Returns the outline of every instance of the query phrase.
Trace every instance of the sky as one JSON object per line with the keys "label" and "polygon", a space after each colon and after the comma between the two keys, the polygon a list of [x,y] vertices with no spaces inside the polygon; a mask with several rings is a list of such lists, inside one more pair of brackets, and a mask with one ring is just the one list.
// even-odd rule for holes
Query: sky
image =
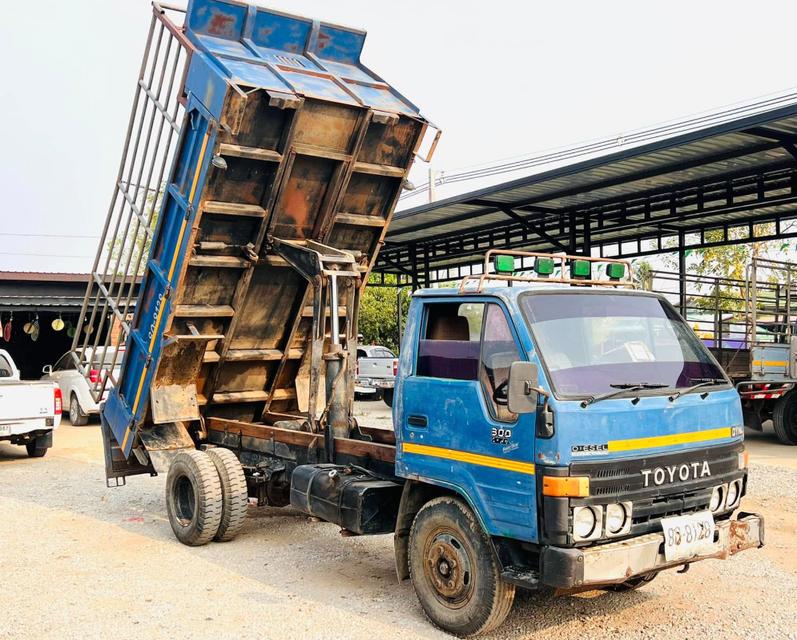
{"label": "sky", "polygon": [[[669,0],[580,2],[412,0],[391,3],[360,0],[275,0],[258,4],[368,30],[362,61],[419,106],[424,114],[444,131],[432,167],[444,172],[606,137],[790,89],[796,85],[793,26],[797,21],[797,2],[673,1]],[[6,3],[0,23],[0,56],[3,80],[0,84],[0,135],[4,144],[0,159],[0,270],[90,271],[116,174],[151,11],[149,0],[19,0]],[[476,189],[485,183],[466,182],[439,187],[437,195],[443,197]],[[417,162],[411,179],[418,185],[426,180],[430,166]],[[404,199],[402,206],[422,204],[425,195]]]}

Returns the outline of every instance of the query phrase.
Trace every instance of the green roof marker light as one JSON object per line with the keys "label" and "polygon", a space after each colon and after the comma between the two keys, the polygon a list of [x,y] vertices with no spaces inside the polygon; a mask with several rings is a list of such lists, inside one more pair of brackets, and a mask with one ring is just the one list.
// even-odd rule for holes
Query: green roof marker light
{"label": "green roof marker light", "polygon": [[619,280],[623,278],[625,274],[625,265],[621,263],[608,263],[606,267],[606,273],[608,277],[612,280]]}
{"label": "green roof marker light", "polygon": [[515,261],[513,256],[509,255],[502,255],[500,254],[495,256],[494,263],[496,272],[500,274],[513,274],[515,270]]}
{"label": "green roof marker light", "polygon": [[590,261],[586,260],[573,259],[570,264],[571,277],[575,279],[589,279],[591,276],[591,265]]}
{"label": "green roof marker light", "polygon": [[541,257],[535,257],[534,270],[536,274],[542,277],[547,277],[553,274],[555,265],[553,258]]}

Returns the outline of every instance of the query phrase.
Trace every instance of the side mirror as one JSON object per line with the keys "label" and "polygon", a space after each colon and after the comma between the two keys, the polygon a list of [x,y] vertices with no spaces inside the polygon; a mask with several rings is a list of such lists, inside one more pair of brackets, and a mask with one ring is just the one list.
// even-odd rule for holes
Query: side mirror
{"label": "side mirror", "polygon": [[538,370],[535,364],[524,361],[513,362],[510,368],[507,405],[510,411],[517,414],[537,412],[538,395],[548,396],[547,392],[538,387]]}
{"label": "side mirror", "polygon": [[45,375],[49,375],[52,374],[53,368],[52,370],[52,365],[45,365],[42,370],[42,371]]}

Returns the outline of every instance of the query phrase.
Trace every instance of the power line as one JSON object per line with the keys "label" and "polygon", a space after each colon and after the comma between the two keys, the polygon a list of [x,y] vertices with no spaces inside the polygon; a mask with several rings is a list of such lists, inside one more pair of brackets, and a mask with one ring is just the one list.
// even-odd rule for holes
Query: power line
{"label": "power line", "polygon": [[[770,110],[797,102],[797,92],[791,90],[787,92],[761,97],[753,101],[736,103],[720,110],[702,112],[682,120],[671,120],[646,129],[639,129],[627,133],[581,143],[572,146],[549,150],[533,156],[517,156],[497,162],[476,164],[458,168],[454,170],[440,172],[435,180],[435,185],[451,184],[513,172],[572,159],[583,156],[603,153],[623,147],[636,146],[642,143],[686,133]],[[426,192],[430,186],[429,182],[425,182],[412,191],[405,192],[398,199],[402,200]]]}
{"label": "power line", "polygon": [[99,239],[100,236],[96,235],[61,234],[49,234],[27,233],[0,232],[0,236],[23,237],[61,238],[74,239]]}
{"label": "power line", "polygon": [[60,258],[90,259],[95,256],[83,255],[77,255],[55,254],[33,253],[0,252],[0,255],[11,256],[39,257]]}

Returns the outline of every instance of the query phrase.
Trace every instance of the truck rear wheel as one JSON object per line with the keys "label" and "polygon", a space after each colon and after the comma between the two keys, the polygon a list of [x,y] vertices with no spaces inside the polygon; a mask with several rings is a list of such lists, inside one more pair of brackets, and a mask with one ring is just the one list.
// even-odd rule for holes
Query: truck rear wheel
{"label": "truck rear wheel", "polygon": [[232,451],[222,448],[209,448],[206,452],[215,466],[221,482],[222,498],[222,513],[220,526],[213,540],[225,542],[234,539],[242,528],[246,520],[248,503],[248,492],[246,480],[242,467],[238,459]]}
{"label": "truck rear wheel", "polygon": [[776,402],[773,411],[772,419],[775,432],[781,443],[788,445],[797,445],[797,392],[794,390],[788,393]]}
{"label": "truck rear wheel", "polygon": [[394,394],[394,389],[390,388],[391,389],[384,389],[382,393],[384,401],[387,406],[392,408],[393,404]]}
{"label": "truck rear wheel", "polygon": [[409,565],[411,581],[424,612],[433,624],[457,636],[470,636],[491,631],[502,623],[511,609],[514,600],[515,586],[502,580],[499,563],[488,537],[467,505],[457,498],[443,496],[432,500],[424,505],[415,516],[409,535]]}
{"label": "truck rear wheel", "polygon": [[214,464],[206,453],[195,450],[186,450],[178,453],[174,458],[169,468],[166,484],[166,498],[168,517],[175,535],[182,543],[191,546],[205,545],[217,534],[221,522],[223,506],[222,489],[219,475]]}

